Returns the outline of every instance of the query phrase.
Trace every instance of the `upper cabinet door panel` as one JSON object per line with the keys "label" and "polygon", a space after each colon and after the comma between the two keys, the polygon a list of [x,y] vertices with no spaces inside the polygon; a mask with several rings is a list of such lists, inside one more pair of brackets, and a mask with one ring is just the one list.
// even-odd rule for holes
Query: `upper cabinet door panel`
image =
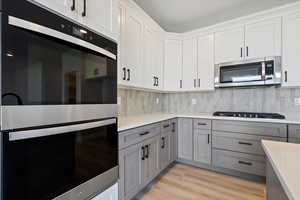
{"label": "upper cabinet door panel", "polygon": [[215,33],[215,64],[220,63],[243,60],[244,56],[243,48],[244,46],[244,27],[242,26],[243,27],[234,28],[226,30],[222,32],[219,32]]}
{"label": "upper cabinet door panel", "polygon": [[180,90],[181,86],[180,82],[182,78],[182,42],[179,40],[168,40],[166,41],[165,52],[165,68],[164,77],[165,85],[164,85],[166,90],[173,91]]}
{"label": "upper cabinet door panel", "polygon": [[126,61],[126,69],[130,70],[129,74],[128,75],[130,80],[128,84],[134,86],[140,86],[140,75],[139,77],[140,70],[139,70],[142,64],[141,60],[142,58],[142,46],[143,42],[142,40],[143,28],[143,24],[139,17],[132,12],[127,12],[129,11],[128,9],[126,13],[125,32],[125,38],[124,36],[125,44],[124,53]]}
{"label": "upper cabinet door panel", "polygon": [[185,90],[195,90],[197,86],[197,39],[195,38],[191,39],[188,39],[183,41],[183,56],[182,75],[182,79],[183,83],[182,84],[182,88]]}
{"label": "upper cabinet door panel", "polygon": [[198,87],[202,90],[206,90],[204,91],[210,90],[214,90],[214,34],[209,34],[211,35],[199,37],[198,40]]}
{"label": "upper cabinet door panel", "polygon": [[255,23],[246,25],[245,32],[245,57],[246,59],[251,58],[256,58],[270,56],[280,56],[281,54],[281,17],[277,17],[275,18]]}
{"label": "upper cabinet door panel", "polygon": [[299,40],[300,32],[300,11],[299,13],[292,15],[284,17],[283,22],[283,58],[282,56],[283,62],[283,72],[284,76],[283,81],[283,86],[290,87],[299,87],[300,85],[300,80],[299,76],[300,72],[299,58],[300,46],[300,38]]}
{"label": "upper cabinet door panel", "polygon": [[73,0],[32,0],[35,2],[58,13],[67,17],[71,18],[75,20],[78,20],[79,8],[77,1],[76,0],[74,5],[73,2]]}

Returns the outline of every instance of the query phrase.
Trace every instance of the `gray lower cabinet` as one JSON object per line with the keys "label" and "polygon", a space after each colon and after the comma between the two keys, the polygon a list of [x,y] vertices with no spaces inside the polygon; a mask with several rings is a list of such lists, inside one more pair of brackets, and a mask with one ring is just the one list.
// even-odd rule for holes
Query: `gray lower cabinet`
{"label": "gray lower cabinet", "polygon": [[194,161],[205,164],[211,164],[211,130],[194,129]]}
{"label": "gray lower cabinet", "polygon": [[119,151],[119,164],[120,170],[119,174],[120,178],[119,185],[119,199],[122,200],[128,200],[135,196],[140,189],[140,188],[142,184],[142,179],[141,170],[145,164],[145,160],[142,159],[144,152],[144,148],[142,144],[136,144]]}
{"label": "gray lower cabinet", "polygon": [[300,125],[289,125],[289,136],[288,141],[291,143],[295,143],[300,144]]}
{"label": "gray lower cabinet", "polygon": [[178,121],[178,155],[179,159],[192,160],[193,160],[193,119],[185,118],[179,118]]}
{"label": "gray lower cabinet", "polygon": [[270,161],[267,161],[266,178],[267,196],[267,200],[289,200],[289,199],[284,190],[281,184],[270,163]]}
{"label": "gray lower cabinet", "polygon": [[163,169],[167,167],[171,162],[171,135],[173,134],[166,134],[168,135],[163,135],[161,136],[160,145],[160,169]]}

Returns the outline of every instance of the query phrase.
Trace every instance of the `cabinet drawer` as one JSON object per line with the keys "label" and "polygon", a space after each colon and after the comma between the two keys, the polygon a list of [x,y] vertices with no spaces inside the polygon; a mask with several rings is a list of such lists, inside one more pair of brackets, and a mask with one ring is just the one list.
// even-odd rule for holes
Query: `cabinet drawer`
{"label": "cabinet drawer", "polygon": [[300,138],[290,138],[288,139],[289,143],[293,143],[300,144]]}
{"label": "cabinet drawer", "polygon": [[212,143],[214,148],[227,150],[240,152],[244,153],[255,154],[265,156],[264,151],[261,144],[261,140],[270,140],[286,142],[288,140],[285,138],[274,137],[262,136],[251,135],[225,132],[213,131]]}
{"label": "cabinet drawer", "polygon": [[285,124],[264,123],[233,121],[213,120],[212,129],[216,131],[223,131],[228,132],[241,133],[255,135],[269,136],[278,137],[287,137],[287,125]]}
{"label": "cabinet drawer", "polygon": [[161,122],[161,130],[162,134],[167,134],[172,132],[173,128],[171,122],[171,120],[169,120]]}
{"label": "cabinet drawer", "polygon": [[292,138],[299,138],[300,140],[300,125],[289,125],[289,137]]}
{"label": "cabinet drawer", "polygon": [[133,144],[139,143],[140,142],[146,139],[159,135],[161,131],[160,128],[160,123],[156,124],[154,124],[142,127],[137,128],[119,133],[119,149],[122,149]]}
{"label": "cabinet drawer", "polygon": [[194,126],[193,124],[194,129],[201,129],[210,130],[211,128],[211,120],[203,119],[194,119],[193,122]]}
{"label": "cabinet drawer", "polygon": [[266,165],[265,162],[265,158],[264,156],[260,156],[252,155],[241,153],[226,151],[219,150],[213,149],[213,156],[212,154],[213,162],[213,166],[217,167],[230,169],[242,172],[261,176],[265,176],[265,169]]}

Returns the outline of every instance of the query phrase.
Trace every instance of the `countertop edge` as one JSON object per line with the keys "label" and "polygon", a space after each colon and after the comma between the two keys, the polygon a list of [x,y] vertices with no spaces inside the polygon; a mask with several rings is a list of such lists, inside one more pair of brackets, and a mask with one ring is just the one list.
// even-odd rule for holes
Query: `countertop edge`
{"label": "countertop edge", "polygon": [[283,188],[286,193],[286,194],[290,200],[296,200],[295,198],[292,194],[292,193],[288,187],[286,183],[286,182],[282,176],[280,171],[278,169],[275,163],[270,154],[270,150],[268,149],[267,144],[266,145],[267,140],[262,140],[262,145],[268,159],[269,160],[272,167],[280,182]]}

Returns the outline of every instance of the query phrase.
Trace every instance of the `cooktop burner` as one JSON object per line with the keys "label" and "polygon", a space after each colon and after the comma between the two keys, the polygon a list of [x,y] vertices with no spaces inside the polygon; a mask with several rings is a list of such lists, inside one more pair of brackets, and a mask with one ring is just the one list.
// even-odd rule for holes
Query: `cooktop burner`
{"label": "cooktop burner", "polygon": [[235,117],[252,118],[258,118],[275,119],[285,119],[285,116],[282,115],[277,113],[262,113],[244,112],[216,112],[212,115],[214,116],[231,117]]}

